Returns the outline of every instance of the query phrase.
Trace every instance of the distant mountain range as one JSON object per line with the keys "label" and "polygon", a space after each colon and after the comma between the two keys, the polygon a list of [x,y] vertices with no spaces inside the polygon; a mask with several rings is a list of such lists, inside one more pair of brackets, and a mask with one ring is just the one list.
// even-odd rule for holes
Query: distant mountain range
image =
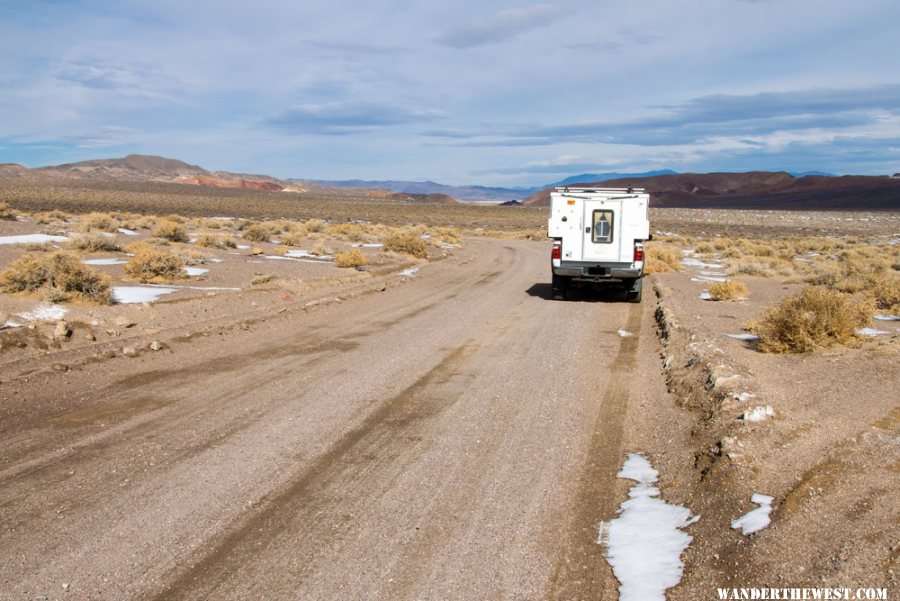
{"label": "distant mountain range", "polygon": [[341,197],[364,197],[395,202],[455,203],[460,200],[497,202],[509,205],[546,206],[553,187],[579,184],[612,187],[642,187],[650,192],[653,207],[828,210],[900,210],[900,176],[834,176],[818,171],[796,173],[763,171],[730,173],[678,173],[666,170],[627,174],[615,173],[578,174],[537,188],[509,188],[478,186],[449,186],[434,182],[380,181],[281,180],[267,175],[212,171],[174,159],[133,154],[122,158],[93,160],[31,169],[15,163],[0,164],[0,177],[142,182],[153,182],[223,188],[238,188],[267,191],[326,194]]}

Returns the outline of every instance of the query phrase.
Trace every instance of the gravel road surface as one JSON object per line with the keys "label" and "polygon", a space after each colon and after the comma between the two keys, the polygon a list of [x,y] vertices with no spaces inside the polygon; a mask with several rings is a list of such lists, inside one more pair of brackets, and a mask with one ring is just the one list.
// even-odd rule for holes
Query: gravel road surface
{"label": "gravel road surface", "polygon": [[549,301],[548,247],[542,243],[473,241],[453,258],[427,266],[403,285],[308,311],[290,310],[248,328],[197,336],[172,351],[90,365],[70,372],[3,382],[0,419],[0,598],[5,599],[526,599],[615,598],[616,583],[594,540],[596,523],[613,515],[624,490],[614,477],[622,463],[625,414],[657,357],[640,357],[653,334],[647,326],[651,302],[636,305],[601,297],[572,302]]}

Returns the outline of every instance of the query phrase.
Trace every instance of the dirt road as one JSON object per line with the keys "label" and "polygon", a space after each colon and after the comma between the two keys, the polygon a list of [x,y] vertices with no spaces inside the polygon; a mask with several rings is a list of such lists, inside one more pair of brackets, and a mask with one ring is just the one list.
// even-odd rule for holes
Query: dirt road
{"label": "dirt road", "polygon": [[596,522],[612,517],[626,486],[615,478],[628,443],[623,427],[628,407],[644,400],[643,382],[661,380],[648,319],[652,306],[600,300],[550,302],[546,244],[475,240],[455,257],[427,267],[406,284],[311,311],[289,310],[244,330],[210,331],[166,352],[96,364],[66,373],[37,374],[1,384],[0,455],[0,596],[4,599],[473,599],[614,598],[616,584],[594,540]]}

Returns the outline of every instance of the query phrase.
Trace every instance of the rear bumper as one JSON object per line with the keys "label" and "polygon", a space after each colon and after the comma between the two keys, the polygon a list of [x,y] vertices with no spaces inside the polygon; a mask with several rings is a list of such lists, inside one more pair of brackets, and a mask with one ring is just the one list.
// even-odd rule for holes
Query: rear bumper
{"label": "rear bumper", "polygon": [[566,277],[579,281],[596,282],[603,282],[633,280],[643,276],[643,263],[633,264],[576,264],[560,262],[558,266],[554,260],[552,270],[555,275]]}

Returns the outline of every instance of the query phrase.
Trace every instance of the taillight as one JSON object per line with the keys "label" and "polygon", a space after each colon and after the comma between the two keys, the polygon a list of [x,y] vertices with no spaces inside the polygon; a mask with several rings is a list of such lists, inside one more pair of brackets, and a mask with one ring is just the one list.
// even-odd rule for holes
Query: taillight
{"label": "taillight", "polygon": [[555,240],[553,244],[551,255],[551,260],[561,260],[561,241]]}
{"label": "taillight", "polygon": [[643,262],[644,256],[644,251],[642,245],[636,243],[634,249],[634,262]]}

